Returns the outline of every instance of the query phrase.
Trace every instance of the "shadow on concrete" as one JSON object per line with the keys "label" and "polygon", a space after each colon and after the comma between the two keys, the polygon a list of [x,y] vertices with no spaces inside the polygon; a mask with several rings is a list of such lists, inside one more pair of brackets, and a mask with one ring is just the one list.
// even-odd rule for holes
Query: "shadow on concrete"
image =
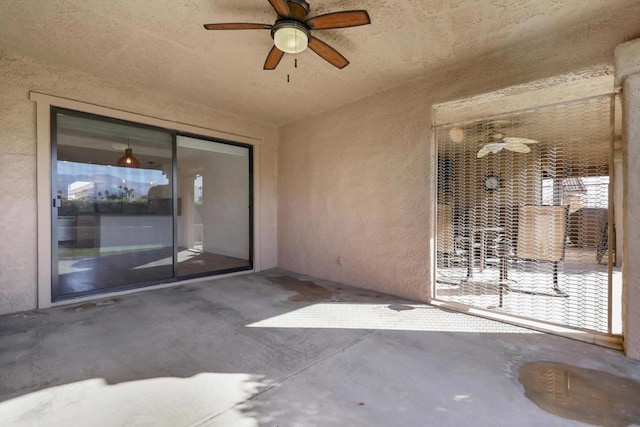
{"label": "shadow on concrete", "polygon": [[522,363],[539,360],[573,361],[579,353],[583,364],[640,378],[640,364],[628,360],[616,352],[385,295],[277,271],[178,286],[85,303],[0,317],[0,425],[28,425],[39,422],[49,425],[146,425],[422,425],[477,421],[522,424],[528,419],[559,426],[558,417],[545,413],[525,397],[517,372]]}

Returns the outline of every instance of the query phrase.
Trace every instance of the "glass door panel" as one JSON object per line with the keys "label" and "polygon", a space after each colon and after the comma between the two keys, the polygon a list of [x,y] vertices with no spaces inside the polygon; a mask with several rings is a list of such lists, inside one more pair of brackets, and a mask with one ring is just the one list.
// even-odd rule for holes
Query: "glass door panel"
{"label": "glass door panel", "polygon": [[[64,111],[57,111],[53,116],[55,142],[53,152],[53,259],[52,294],[54,300],[173,278],[173,200],[172,179],[173,159],[172,150],[173,136],[167,132],[95,118]],[[132,157],[120,160],[130,148]],[[140,167],[131,167],[137,161]]]}
{"label": "glass door panel", "polygon": [[177,140],[177,169],[178,189],[177,276],[193,276],[209,274],[213,272],[227,272],[252,269],[251,243],[250,160],[251,155],[249,147],[216,142],[178,135]]}

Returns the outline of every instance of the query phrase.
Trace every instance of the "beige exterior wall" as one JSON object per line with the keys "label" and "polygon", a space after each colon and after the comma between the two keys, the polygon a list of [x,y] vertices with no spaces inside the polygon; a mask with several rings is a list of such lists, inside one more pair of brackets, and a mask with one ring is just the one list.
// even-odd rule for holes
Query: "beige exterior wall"
{"label": "beige exterior wall", "polygon": [[622,212],[624,229],[623,252],[623,325],[625,338],[624,343],[626,354],[640,360],[640,220],[640,182],[638,178],[640,174],[640,39],[620,45],[616,50],[616,83],[622,86],[623,126],[622,173],[624,183]]}
{"label": "beige exterior wall", "polygon": [[428,298],[429,255],[431,234],[429,228],[431,204],[429,187],[433,151],[430,142],[430,104],[425,98],[425,85],[417,84],[386,92],[324,114],[286,126],[281,131],[282,137],[279,154],[279,228],[279,264],[282,268],[357,286],[421,300]]}
{"label": "beige exterior wall", "polygon": [[277,266],[276,188],[278,132],[274,126],[240,118],[182,99],[174,99],[129,87],[122,87],[74,70],[37,61],[25,57],[5,55],[0,57],[0,202],[5,211],[0,226],[0,314],[36,308],[37,301],[37,221],[36,176],[36,103],[29,99],[29,93],[33,91],[165,120],[261,140],[259,153],[260,189],[259,199],[261,216],[257,228],[260,234],[258,251],[263,269]]}

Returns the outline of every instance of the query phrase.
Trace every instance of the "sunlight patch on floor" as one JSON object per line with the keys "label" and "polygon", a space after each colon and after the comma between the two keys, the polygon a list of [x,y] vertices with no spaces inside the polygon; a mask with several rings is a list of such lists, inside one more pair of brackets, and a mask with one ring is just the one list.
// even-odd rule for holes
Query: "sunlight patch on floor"
{"label": "sunlight patch on floor", "polygon": [[103,379],[96,378],[58,386],[31,393],[0,403],[0,426],[32,426],[36,425],[57,426],[112,426],[141,425],[158,426],[199,425],[226,411],[237,411],[233,418],[244,421],[243,426],[257,426],[257,422],[236,405],[248,399],[266,386],[259,376],[247,374],[202,373],[189,378],[156,378],[131,381],[110,385]]}
{"label": "sunlight patch on floor", "polygon": [[344,303],[319,303],[247,325],[249,327],[280,328],[356,329],[369,330],[387,330],[433,332],[494,333],[529,334],[538,332],[465,314],[445,311],[431,306],[421,304],[401,305],[364,304]]}

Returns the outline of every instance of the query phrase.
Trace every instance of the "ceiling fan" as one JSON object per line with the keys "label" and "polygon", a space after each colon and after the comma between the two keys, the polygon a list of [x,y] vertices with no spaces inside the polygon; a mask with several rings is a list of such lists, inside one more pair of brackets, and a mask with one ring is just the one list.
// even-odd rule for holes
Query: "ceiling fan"
{"label": "ceiling fan", "polygon": [[338,29],[370,24],[370,18],[366,10],[354,10],[329,13],[307,19],[311,6],[304,0],[268,0],[278,15],[273,25],[256,23],[221,23],[205,24],[204,28],[208,30],[236,30],[265,29],[271,30],[271,35],[274,40],[274,45],[268,55],[263,68],[265,70],[275,70],[285,53],[295,54],[303,51],[308,47],[325,60],[340,69],[346,67],[350,62],[336,50],[324,42],[311,35],[311,30]]}
{"label": "ceiling fan", "polygon": [[529,153],[531,150],[528,144],[537,144],[539,141],[531,139],[516,137],[507,137],[503,132],[493,132],[488,136],[489,142],[484,145],[477,153],[477,158],[482,158],[491,153],[496,154],[504,149],[515,152],[522,153]]}

